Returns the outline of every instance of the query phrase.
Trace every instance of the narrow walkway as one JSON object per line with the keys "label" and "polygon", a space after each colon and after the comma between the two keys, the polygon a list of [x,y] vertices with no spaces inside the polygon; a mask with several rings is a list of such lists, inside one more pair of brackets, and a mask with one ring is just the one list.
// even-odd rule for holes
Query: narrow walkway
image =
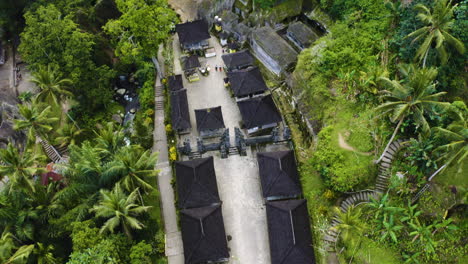
{"label": "narrow walkway", "polygon": [[344,137],[341,133],[338,133],[338,138],[339,146],[343,149],[347,150],[352,151],[365,156],[369,156],[373,154],[374,152],[375,151],[367,152],[361,152],[357,150],[353,147],[347,143]]}
{"label": "narrow walkway", "polygon": [[[171,184],[172,178],[172,170],[169,161],[167,139],[164,123],[164,107],[158,107],[164,103],[164,93],[161,92],[162,84],[160,78],[157,77],[155,85],[155,116],[153,137],[154,139],[153,152],[159,152],[158,160],[155,169],[159,170],[158,179],[158,186],[160,194],[162,213],[164,221],[165,239],[166,244],[165,253],[168,259],[168,264],[184,264],[183,247],[181,236],[181,234],[178,228],[176,211],[175,206],[174,191]],[[163,62],[162,51],[162,44],[159,49],[158,57],[158,61]],[[161,62],[161,71],[164,72],[163,65]]]}
{"label": "narrow walkway", "polygon": [[[387,191],[391,174],[391,165],[395,156],[404,145],[405,140],[400,139],[391,143],[390,147],[385,151],[384,157],[379,165],[379,173],[376,180],[376,184],[374,190],[364,190],[356,192],[350,195],[340,203],[340,211],[345,212],[352,206],[356,206],[364,203],[368,203],[371,199],[379,199],[383,193]],[[323,237],[326,247],[326,249],[329,253],[329,262],[337,263],[338,261],[335,250],[335,245],[339,238],[339,232],[333,228],[342,222],[335,216],[332,216],[331,227]]]}

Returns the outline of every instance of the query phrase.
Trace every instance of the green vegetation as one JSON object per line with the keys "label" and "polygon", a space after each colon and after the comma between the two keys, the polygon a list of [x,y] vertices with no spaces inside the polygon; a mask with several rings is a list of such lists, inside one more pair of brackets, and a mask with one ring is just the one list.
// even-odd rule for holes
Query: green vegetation
{"label": "green vegetation", "polygon": [[[443,0],[433,1],[417,0],[405,5],[398,1],[338,0],[320,1],[320,8],[335,21],[327,27],[330,32],[301,53],[293,77],[296,84],[293,91],[304,105],[318,135],[309,149],[300,150],[301,178],[305,196],[308,200],[313,224],[313,230],[316,242],[327,230],[326,220],[335,214],[347,224],[334,226],[342,232],[336,247],[340,261],[356,263],[369,263],[386,261],[390,263],[462,263],[468,248],[457,241],[466,234],[466,212],[455,209],[466,202],[466,158],[468,149],[466,130],[466,78],[465,67],[467,38],[463,28],[466,24],[467,0],[457,4]],[[333,206],[346,196],[342,192],[374,188],[377,167],[372,160],[378,161],[388,144],[397,139],[412,139],[396,157],[391,170],[390,190],[382,199],[343,213],[334,211]],[[407,204],[428,181],[431,187],[414,206]],[[303,134],[292,132],[296,142],[304,142]],[[323,246],[319,240],[316,253],[322,254]],[[357,229],[359,234],[348,235]],[[413,62],[421,62],[420,67]]]}
{"label": "green vegetation", "polygon": [[[16,33],[22,37],[18,52],[33,75],[32,81],[39,89],[38,94],[22,93],[19,108],[20,118],[14,120],[14,128],[27,136],[27,146],[9,144],[6,149],[0,149],[0,177],[3,181],[0,196],[0,263],[28,263],[134,263],[165,263],[164,242],[159,204],[159,195],[155,187],[157,173],[154,169],[157,153],[151,153],[153,120],[155,68],[150,59],[158,52],[159,45],[168,38],[169,32],[177,21],[174,11],[169,8],[166,1],[124,1],[40,0],[36,1],[3,1],[0,5],[0,24],[7,30],[0,37],[11,40]],[[112,115],[123,112],[123,106],[113,100],[114,79],[118,75],[133,76],[138,84],[137,93],[142,106],[137,113],[131,130],[110,120]],[[68,158],[63,164],[50,165],[41,144],[36,144],[39,137],[67,154]],[[122,38],[117,38],[122,34],[129,34]]]}

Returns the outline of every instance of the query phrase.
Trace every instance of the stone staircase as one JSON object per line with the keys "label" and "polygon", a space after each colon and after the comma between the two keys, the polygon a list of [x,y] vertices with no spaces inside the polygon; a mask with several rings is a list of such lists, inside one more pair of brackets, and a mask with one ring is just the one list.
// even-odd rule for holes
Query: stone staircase
{"label": "stone staircase", "polygon": [[[352,205],[356,206],[363,203],[367,203],[372,199],[378,199],[383,193],[387,191],[391,174],[391,164],[395,156],[402,147],[405,140],[400,139],[391,143],[384,155],[379,165],[379,171],[376,182],[375,189],[373,190],[365,190],[356,192],[351,194],[341,202],[339,207],[342,212],[346,212]],[[331,226],[323,237],[323,241],[325,242],[325,249],[329,252],[335,252],[335,245],[338,239],[339,234],[333,227],[337,226],[340,222],[336,215],[332,217]]]}
{"label": "stone staircase", "polygon": [[385,153],[379,165],[379,171],[376,182],[375,190],[380,193],[383,193],[387,191],[391,174],[391,163],[392,163],[395,156],[401,148],[405,140],[400,139],[391,143],[389,147]]}
{"label": "stone staircase", "polygon": [[61,153],[45,140],[39,138],[39,140],[47,156],[52,162],[57,163],[64,163],[62,162],[66,159],[65,158]]}
{"label": "stone staircase", "polygon": [[164,110],[164,86],[160,85],[155,87],[155,110]]}
{"label": "stone staircase", "polygon": [[164,97],[164,86],[156,86],[155,89],[155,97]]}
{"label": "stone staircase", "polygon": [[192,152],[188,155],[190,160],[195,159],[202,158],[202,154],[201,153],[197,151],[194,151]]}
{"label": "stone staircase", "polygon": [[230,147],[229,150],[229,156],[235,155],[239,155],[239,152],[237,147]]}

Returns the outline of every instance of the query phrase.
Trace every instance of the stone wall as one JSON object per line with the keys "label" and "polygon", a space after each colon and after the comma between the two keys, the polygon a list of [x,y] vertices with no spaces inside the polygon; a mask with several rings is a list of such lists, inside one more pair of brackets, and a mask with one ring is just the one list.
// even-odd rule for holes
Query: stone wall
{"label": "stone wall", "polygon": [[203,0],[199,5],[198,7],[197,16],[204,19],[208,22],[210,27],[211,27],[213,21],[213,17],[220,14],[223,10],[231,10],[235,1],[236,0]]}

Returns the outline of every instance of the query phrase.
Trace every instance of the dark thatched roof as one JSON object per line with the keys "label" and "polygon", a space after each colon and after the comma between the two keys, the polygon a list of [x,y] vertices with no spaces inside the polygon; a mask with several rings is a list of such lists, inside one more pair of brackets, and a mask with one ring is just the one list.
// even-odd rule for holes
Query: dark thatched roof
{"label": "dark thatched roof", "polygon": [[209,157],[207,158],[203,158],[186,161],[180,161],[175,163],[175,167],[177,182],[178,204],[179,208],[190,208],[206,206],[218,203],[220,202],[218,191],[216,178],[213,161],[213,157]]}
{"label": "dark thatched roof", "polygon": [[221,204],[211,206],[182,210],[180,213],[180,220],[183,243],[185,262],[187,264],[194,264],[212,262],[227,261],[229,258],[225,231],[221,208]]}
{"label": "dark thatched roof", "polygon": [[315,263],[315,258],[312,246],[312,242],[310,225],[306,200],[286,200],[282,201],[267,202],[266,206],[268,226],[270,246],[271,260],[271,264],[311,264]]}
{"label": "dark thatched roof", "polygon": [[187,45],[199,42],[210,38],[209,30],[208,27],[208,23],[204,20],[197,20],[194,21],[176,25],[176,31],[179,37],[179,42],[183,45]]}
{"label": "dark thatched roof", "polygon": [[240,110],[245,127],[249,129],[266,125],[274,123],[278,123],[282,121],[282,118],[270,94],[266,96],[257,97],[237,102],[238,106]]}
{"label": "dark thatched roof", "polygon": [[191,55],[191,56],[183,58],[183,69],[185,70],[189,70],[194,69],[200,67],[201,67],[201,65],[199,61],[198,56],[194,55]]}
{"label": "dark thatched roof", "polygon": [[178,90],[180,91],[173,92],[170,97],[171,103],[171,112],[172,128],[176,131],[186,130],[191,128],[189,110],[186,90]]}
{"label": "dark thatched roof", "polygon": [[180,75],[173,75],[168,77],[168,82],[170,91],[177,91],[183,89],[183,84],[182,75],[178,74]]}
{"label": "dark thatched roof", "polygon": [[268,88],[266,85],[261,73],[258,67],[254,67],[246,69],[235,71],[228,72],[227,75],[230,81],[231,87],[235,96],[238,97],[246,96],[266,91]]}
{"label": "dark thatched roof", "polygon": [[195,112],[197,127],[198,131],[213,130],[222,129],[220,128],[225,128],[225,126],[222,113],[221,106],[205,109],[199,109],[195,110]]}
{"label": "dark thatched roof", "polygon": [[264,198],[290,198],[299,196],[302,192],[296,163],[293,150],[288,151],[268,152],[258,153],[257,156],[259,166],[259,170],[262,187],[263,195]]}
{"label": "dark thatched roof", "polygon": [[222,58],[227,68],[231,69],[235,69],[244,68],[253,65],[254,61],[253,57],[252,56],[248,50],[243,50],[238,52],[222,55]]}

